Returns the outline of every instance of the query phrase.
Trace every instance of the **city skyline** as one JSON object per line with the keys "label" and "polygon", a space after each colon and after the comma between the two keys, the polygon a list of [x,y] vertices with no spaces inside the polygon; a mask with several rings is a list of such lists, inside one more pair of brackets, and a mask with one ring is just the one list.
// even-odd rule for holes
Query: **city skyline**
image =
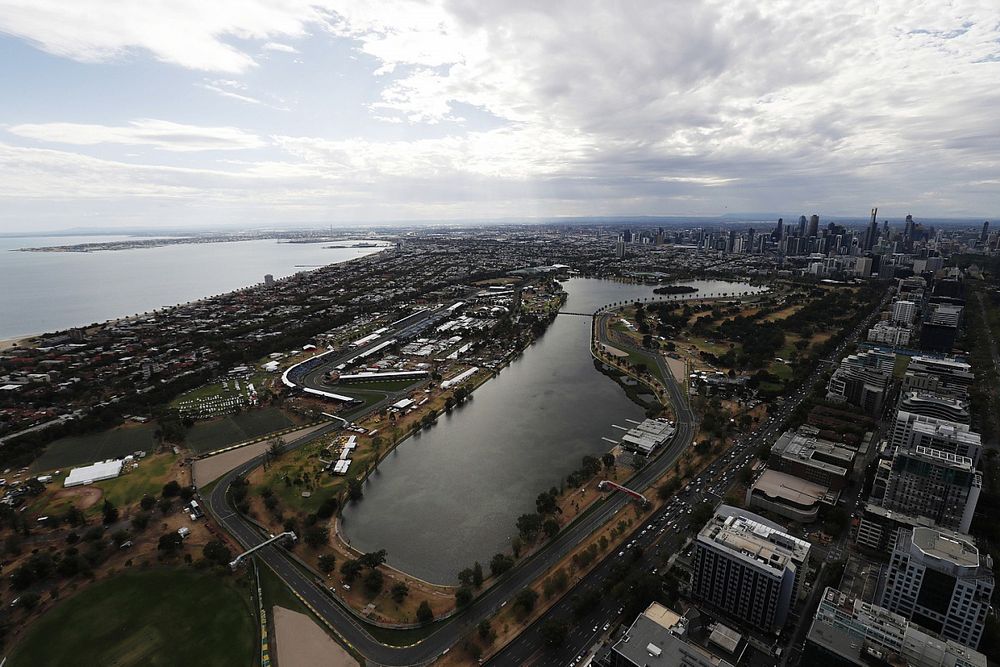
{"label": "city skyline", "polygon": [[586,216],[720,216],[732,212],[800,208],[803,214],[858,211],[876,205],[893,217],[990,219],[997,208],[997,137],[992,111],[1000,97],[992,84],[1000,70],[1000,10],[985,3],[958,3],[949,7],[847,3],[834,15],[815,4],[679,3],[651,7],[547,5],[543,13],[530,8],[400,2],[361,7],[343,3],[196,5],[147,6],[126,13],[103,3],[13,2],[0,0],[0,77],[8,103],[0,116],[0,172],[5,182],[0,233],[85,228],[322,224]]}

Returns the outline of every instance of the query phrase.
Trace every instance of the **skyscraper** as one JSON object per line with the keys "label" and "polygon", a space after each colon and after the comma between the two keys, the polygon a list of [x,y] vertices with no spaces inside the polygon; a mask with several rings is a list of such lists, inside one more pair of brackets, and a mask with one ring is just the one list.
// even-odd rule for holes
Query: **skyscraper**
{"label": "skyscraper", "polygon": [[809,220],[808,230],[807,237],[814,237],[818,236],[819,216],[813,213]]}
{"label": "skyscraper", "polygon": [[876,207],[871,210],[871,219],[865,236],[863,249],[866,251],[870,250],[874,247],[878,232],[876,219],[878,208]]}
{"label": "skyscraper", "polygon": [[980,238],[981,243],[985,244],[988,238],[988,234],[989,222],[984,220],[981,233]]}
{"label": "skyscraper", "polygon": [[784,232],[783,218],[778,218],[777,225],[775,230],[772,234],[772,239],[779,244],[782,240]]}
{"label": "skyscraper", "polygon": [[901,529],[897,534],[879,605],[943,637],[976,649],[981,639],[994,586],[991,558],[981,554],[966,536],[926,527],[916,527],[911,530]]}
{"label": "skyscraper", "polygon": [[805,232],[807,221],[806,217],[803,215],[801,215],[798,222],[798,236],[801,237],[805,236]]}

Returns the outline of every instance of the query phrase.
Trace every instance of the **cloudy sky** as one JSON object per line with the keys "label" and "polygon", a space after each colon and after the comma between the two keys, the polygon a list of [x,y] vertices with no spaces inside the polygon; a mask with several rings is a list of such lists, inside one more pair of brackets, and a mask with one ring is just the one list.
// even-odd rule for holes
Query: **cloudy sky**
{"label": "cloudy sky", "polygon": [[383,0],[0,0],[0,231],[53,229],[79,226],[271,224],[597,215],[676,215],[781,210],[864,216],[873,204],[889,215],[989,217],[1000,209],[1000,5],[996,1],[892,0],[563,1]]}

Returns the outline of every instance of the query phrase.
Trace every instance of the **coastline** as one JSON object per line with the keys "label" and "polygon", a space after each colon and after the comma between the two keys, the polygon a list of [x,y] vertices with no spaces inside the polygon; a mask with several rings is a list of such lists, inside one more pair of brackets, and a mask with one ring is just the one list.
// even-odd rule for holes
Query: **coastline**
{"label": "coastline", "polygon": [[[54,329],[23,334],[7,335],[0,333],[0,352],[16,347],[33,347],[30,341],[41,337],[82,328],[89,329],[96,325],[103,326],[117,322],[126,322],[156,311],[189,306],[220,295],[230,294],[258,287],[263,287],[263,283],[255,282],[238,287],[215,294],[211,293],[184,301],[149,306],[141,313],[108,317],[97,322],[89,320],[77,324]],[[313,271],[335,265],[347,263],[365,257],[369,257],[384,252],[393,246],[388,242],[384,242],[378,246],[367,248],[370,252],[337,261],[328,261],[323,264],[296,266],[296,270],[286,276],[276,279],[277,282],[299,274]]]}

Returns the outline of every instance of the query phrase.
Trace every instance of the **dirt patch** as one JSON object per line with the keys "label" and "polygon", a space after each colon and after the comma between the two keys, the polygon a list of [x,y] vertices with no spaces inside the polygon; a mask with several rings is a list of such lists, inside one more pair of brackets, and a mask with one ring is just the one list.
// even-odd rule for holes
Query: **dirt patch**
{"label": "dirt patch", "polygon": [[307,615],[275,606],[272,610],[276,635],[275,640],[277,651],[278,664],[282,667],[312,667],[316,665],[327,665],[331,667],[358,667],[359,663],[342,647],[337,643]]}
{"label": "dirt patch", "polygon": [[66,488],[56,491],[53,495],[54,500],[70,499],[77,508],[81,510],[85,510],[95,505],[102,498],[102,489],[91,486],[85,486],[83,487]]}
{"label": "dirt patch", "polygon": [[[269,446],[269,439],[263,441],[228,451],[220,454],[195,461],[192,466],[193,481],[196,486],[201,487],[220,477],[230,470],[264,453]],[[301,436],[306,435],[318,429],[322,425],[313,425],[281,436],[283,441],[287,443]]]}

